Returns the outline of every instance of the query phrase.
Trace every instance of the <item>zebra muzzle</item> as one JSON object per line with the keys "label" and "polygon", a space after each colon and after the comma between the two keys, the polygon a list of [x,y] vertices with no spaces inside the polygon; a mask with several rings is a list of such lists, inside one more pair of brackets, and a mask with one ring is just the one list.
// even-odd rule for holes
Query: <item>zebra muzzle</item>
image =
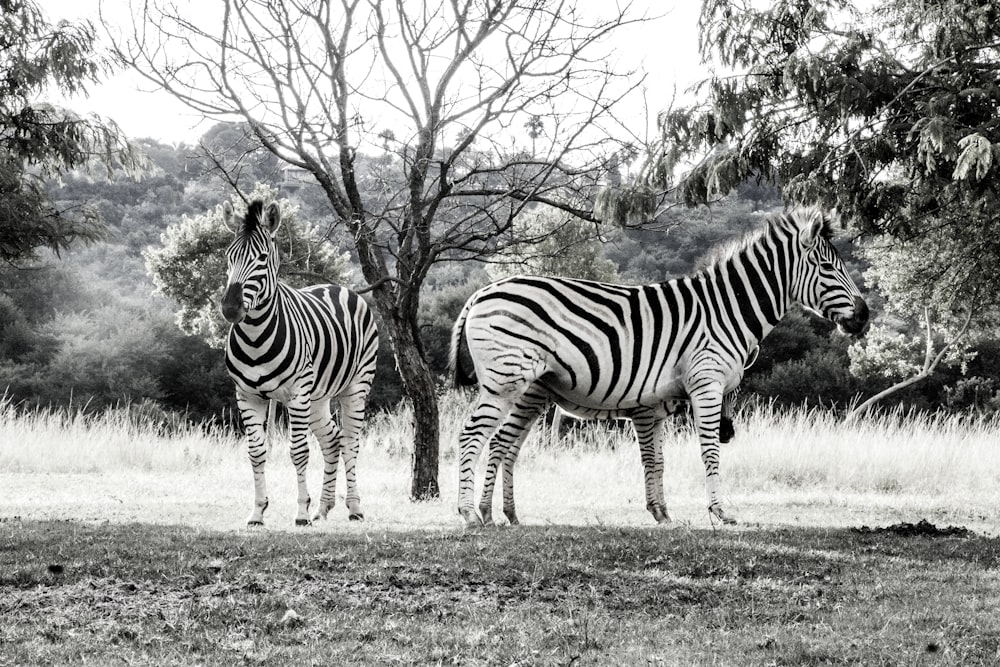
{"label": "zebra muzzle", "polygon": [[246,310],[243,304],[243,289],[241,283],[232,283],[228,287],[220,304],[220,308],[223,316],[230,323],[238,323],[242,321],[246,314]]}
{"label": "zebra muzzle", "polygon": [[845,318],[838,322],[841,329],[848,334],[857,337],[863,336],[867,332],[869,324],[869,309],[865,301],[857,295],[854,299],[854,311],[851,317]]}

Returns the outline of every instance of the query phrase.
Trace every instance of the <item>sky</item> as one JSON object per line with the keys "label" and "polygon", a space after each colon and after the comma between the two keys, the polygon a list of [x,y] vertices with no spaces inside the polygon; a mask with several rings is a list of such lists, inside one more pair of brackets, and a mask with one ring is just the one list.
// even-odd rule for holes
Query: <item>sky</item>
{"label": "sky", "polygon": [[[634,15],[660,16],[644,24],[621,30],[614,48],[624,64],[640,65],[648,74],[646,85],[650,119],[655,119],[657,111],[668,106],[673,98],[704,75],[697,53],[697,21],[700,3],[689,0],[633,0]],[[114,120],[131,139],[152,138],[171,144],[182,142],[193,143],[216,122],[203,118],[166,93],[158,90],[134,72],[124,71],[97,86],[91,86],[88,98],[50,99],[79,113],[94,113]],[[39,3],[50,21],[91,19],[104,39],[98,10],[102,0],[45,0]],[[109,23],[124,22],[128,18],[127,0],[103,0],[104,14]],[[581,6],[589,2],[605,0],[578,0]]]}

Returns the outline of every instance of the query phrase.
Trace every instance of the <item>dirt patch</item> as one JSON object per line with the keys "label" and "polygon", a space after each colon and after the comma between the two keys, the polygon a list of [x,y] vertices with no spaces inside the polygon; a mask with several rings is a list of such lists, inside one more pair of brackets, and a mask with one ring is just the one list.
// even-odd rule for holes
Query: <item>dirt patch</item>
{"label": "dirt patch", "polygon": [[864,525],[859,528],[851,528],[852,532],[863,534],[892,534],[907,537],[921,536],[938,537],[967,537],[974,536],[974,532],[964,527],[951,525],[941,528],[929,522],[925,518],[916,523],[903,522],[884,527],[871,527]]}

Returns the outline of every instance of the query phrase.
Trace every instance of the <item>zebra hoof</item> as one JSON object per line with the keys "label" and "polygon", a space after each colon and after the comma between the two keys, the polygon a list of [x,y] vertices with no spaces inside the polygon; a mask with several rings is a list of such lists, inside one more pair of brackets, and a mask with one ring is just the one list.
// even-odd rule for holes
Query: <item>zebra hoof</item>
{"label": "zebra hoof", "polygon": [[264,525],[263,521],[261,520],[248,520],[247,522],[247,526],[250,527],[259,527]]}
{"label": "zebra hoof", "polygon": [[671,522],[671,519],[667,511],[659,504],[651,504],[647,505],[647,509],[655,520],[657,524],[666,524]]}
{"label": "zebra hoof", "polygon": [[482,520],[474,510],[460,510],[460,514],[465,522],[466,528],[471,529],[477,529],[484,525]]}
{"label": "zebra hoof", "polygon": [[326,520],[328,516],[330,510],[334,506],[330,504],[321,503],[314,515],[313,514],[312,520],[314,523]]}
{"label": "zebra hoof", "polygon": [[725,525],[733,525],[737,524],[737,520],[725,512],[720,505],[716,505],[709,508],[710,515],[711,515],[717,518]]}
{"label": "zebra hoof", "polygon": [[295,519],[295,525],[300,527],[305,526],[310,526],[312,525],[312,521],[308,519],[297,519],[299,518]]}
{"label": "zebra hoof", "polygon": [[359,512],[349,513],[349,521],[364,521],[364,517],[363,513]]}

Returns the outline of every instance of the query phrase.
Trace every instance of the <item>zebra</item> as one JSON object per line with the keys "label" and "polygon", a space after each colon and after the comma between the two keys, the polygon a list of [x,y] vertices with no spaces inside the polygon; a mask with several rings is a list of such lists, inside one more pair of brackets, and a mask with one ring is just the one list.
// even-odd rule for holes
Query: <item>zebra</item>
{"label": "zebra", "polygon": [[[264,469],[268,452],[264,436],[269,400],[277,400],[285,405],[289,421],[291,458],[296,471],[298,488],[296,525],[309,525],[310,498],[305,477],[309,454],[308,435],[310,430],[319,443],[324,461],[322,492],[314,520],[325,518],[334,505],[338,458],[343,457],[347,487],[346,502],[351,521],[364,519],[356,483],[356,460],[359,446],[358,437],[375,371],[378,336],[374,316],[361,296],[343,287],[323,283],[298,290],[278,281],[279,252],[273,237],[281,222],[279,205],[254,200],[241,221],[235,220],[232,205],[227,201],[222,204],[224,222],[236,233],[226,253],[228,268],[227,286],[220,305],[223,316],[232,324],[226,344],[226,366],[236,388],[237,403],[245,429],[254,483],[254,504],[247,525],[262,525],[268,500]],[[338,401],[340,426],[335,423],[330,406],[333,399]]]}
{"label": "zebra", "polygon": [[[479,384],[478,397],[459,437],[459,513],[469,527],[491,522],[493,488],[500,465],[505,476],[503,510],[512,525],[518,522],[514,505],[512,472],[520,447],[538,416],[553,402],[579,418],[631,418],[641,452],[647,509],[658,523],[670,522],[663,494],[662,422],[681,400],[690,401],[705,469],[709,513],[726,524],[736,523],[720,501],[719,448],[721,415],[758,345],[795,302],[836,323],[842,332],[859,337],[867,331],[868,307],[833,244],[831,218],[817,207],[801,207],[767,218],[763,225],[722,250],[699,272],[662,283],[634,286],[552,277],[516,276],[487,285],[468,298],[452,330],[450,357],[451,372],[456,386]],[[473,504],[476,464],[484,442],[491,441],[478,514]],[[464,341],[474,368],[471,374],[461,367],[459,353]]]}

